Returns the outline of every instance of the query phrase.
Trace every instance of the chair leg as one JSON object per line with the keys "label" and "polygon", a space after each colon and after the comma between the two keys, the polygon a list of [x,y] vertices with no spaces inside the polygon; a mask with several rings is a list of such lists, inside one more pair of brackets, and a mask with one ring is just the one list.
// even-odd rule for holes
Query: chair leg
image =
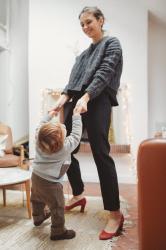
{"label": "chair leg", "polygon": [[25,183],[26,196],[26,200],[28,212],[29,219],[31,219],[32,215],[31,207],[30,198],[30,180],[27,180]]}
{"label": "chair leg", "polygon": [[22,196],[23,208],[25,206],[25,202],[24,195],[25,188],[23,184],[19,184],[21,185]]}
{"label": "chair leg", "polygon": [[6,206],[6,190],[7,189],[3,188],[3,205]]}

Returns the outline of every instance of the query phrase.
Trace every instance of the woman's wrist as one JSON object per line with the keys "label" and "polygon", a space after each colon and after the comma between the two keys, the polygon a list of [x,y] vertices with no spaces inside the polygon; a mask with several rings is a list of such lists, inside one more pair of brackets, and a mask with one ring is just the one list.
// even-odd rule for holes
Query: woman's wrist
{"label": "woman's wrist", "polygon": [[69,100],[69,96],[66,94],[62,94],[59,99],[59,101],[58,99],[59,107],[61,107]]}
{"label": "woman's wrist", "polygon": [[62,94],[60,98],[62,98],[62,101],[66,102],[67,101],[68,101],[70,97],[66,94]]}
{"label": "woman's wrist", "polygon": [[88,92],[86,92],[82,97],[81,99],[87,102],[87,104],[90,99],[90,96]]}

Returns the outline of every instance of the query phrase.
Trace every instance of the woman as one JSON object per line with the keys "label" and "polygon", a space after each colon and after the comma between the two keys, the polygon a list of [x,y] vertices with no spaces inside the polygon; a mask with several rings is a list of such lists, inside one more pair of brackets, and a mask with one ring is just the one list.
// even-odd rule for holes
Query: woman
{"label": "woman", "polygon": [[[110,211],[110,216],[107,224],[104,230],[100,233],[99,238],[100,240],[110,239],[114,236],[118,235],[119,231],[123,227],[124,218],[120,210],[119,191],[116,171],[114,162],[109,154],[110,150],[110,146],[108,140],[111,112],[112,106],[117,106],[118,104],[116,97],[117,91],[119,86],[122,69],[122,51],[121,46],[117,38],[105,36],[102,28],[104,23],[104,16],[100,9],[96,7],[85,7],[81,12],[79,16],[80,23],[83,31],[88,37],[92,39],[92,44],[77,57],[70,76],[69,82],[66,86],[56,104],[54,110],[59,111],[64,104],[64,115],[65,123],[68,133],[70,133],[72,121],[71,118],[74,107],[78,108],[82,114],[83,127],[86,128],[94,159],[97,167],[100,183],[104,207],[104,209]],[[65,208],[69,210],[77,206],[81,206],[81,211],[83,211],[86,204],[86,200],[83,195],[84,187],[81,177],[79,163],[73,154],[77,152],[78,148],[72,153],[72,161],[67,173],[73,192],[73,196]]]}

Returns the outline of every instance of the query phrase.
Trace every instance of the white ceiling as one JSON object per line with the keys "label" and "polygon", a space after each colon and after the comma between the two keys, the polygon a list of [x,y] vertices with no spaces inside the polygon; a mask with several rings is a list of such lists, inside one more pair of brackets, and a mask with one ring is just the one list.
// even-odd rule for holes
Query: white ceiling
{"label": "white ceiling", "polygon": [[141,0],[142,2],[153,15],[155,17],[166,25],[166,0]]}

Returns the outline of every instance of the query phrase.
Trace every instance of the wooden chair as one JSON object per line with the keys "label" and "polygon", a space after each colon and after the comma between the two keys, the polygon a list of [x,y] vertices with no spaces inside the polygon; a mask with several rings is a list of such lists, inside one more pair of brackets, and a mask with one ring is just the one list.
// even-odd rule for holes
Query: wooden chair
{"label": "wooden chair", "polygon": [[[17,188],[19,183],[19,189],[25,188],[26,193],[27,206],[29,218],[31,218],[31,214],[30,195],[30,180],[31,176],[30,175],[30,171],[25,170],[27,167],[25,163],[24,162],[24,149],[23,145],[18,145],[20,146],[13,145],[13,141],[11,128],[5,124],[0,123],[0,134],[3,135],[7,134],[8,135],[7,140],[6,147],[4,151],[4,156],[0,157],[0,188],[2,188],[3,192],[3,205],[6,206],[6,189],[13,189],[17,184]],[[20,154],[19,156],[15,155],[14,156],[14,151],[17,147],[17,150],[19,147]]]}

